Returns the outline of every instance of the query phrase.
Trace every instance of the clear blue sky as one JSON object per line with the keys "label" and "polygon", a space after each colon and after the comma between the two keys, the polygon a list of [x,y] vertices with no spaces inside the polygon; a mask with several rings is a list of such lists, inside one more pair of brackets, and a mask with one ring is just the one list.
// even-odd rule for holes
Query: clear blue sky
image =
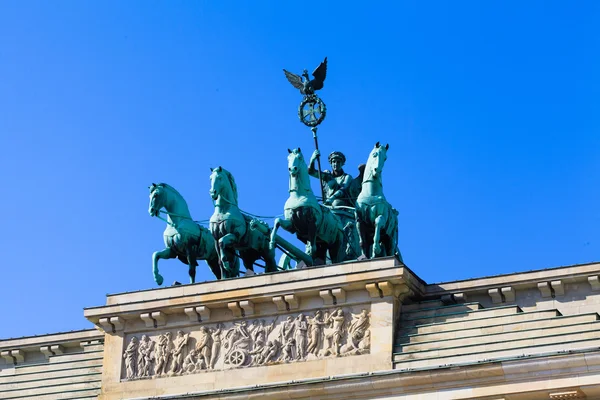
{"label": "clear blue sky", "polygon": [[[207,219],[213,210],[209,193],[209,168],[221,165],[233,172],[238,183],[241,208],[260,215],[280,214],[287,195],[287,148],[302,147],[308,155],[313,147],[310,131],[297,120],[296,109],[301,97],[284,78],[282,67],[300,73],[304,67],[312,70],[325,55],[329,60],[328,76],[321,94],[329,109],[319,133],[323,153],[341,149],[349,159],[345,170],[354,174],[376,141],[391,144],[383,178],[387,199],[400,211],[400,247],[408,266],[429,283],[600,260],[600,3],[596,1],[405,2],[162,1],[13,1],[0,1],[0,145],[1,197],[1,338],[90,327],[82,314],[82,307],[104,304],[105,294],[156,287],[151,275],[151,253],[162,248],[164,223],[148,215],[148,184],[167,181],[186,197],[194,219]],[[165,282],[187,281],[187,268],[176,259],[160,263]],[[207,267],[200,265],[198,280],[213,279]]]}

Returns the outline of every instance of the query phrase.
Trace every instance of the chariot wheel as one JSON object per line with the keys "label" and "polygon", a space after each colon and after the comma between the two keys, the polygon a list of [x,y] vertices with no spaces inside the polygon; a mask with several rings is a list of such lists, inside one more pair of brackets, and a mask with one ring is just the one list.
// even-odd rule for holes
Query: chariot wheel
{"label": "chariot wheel", "polygon": [[237,367],[243,365],[246,361],[246,353],[238,349],[235,349],[230,353],[229,358],[229,364]]}

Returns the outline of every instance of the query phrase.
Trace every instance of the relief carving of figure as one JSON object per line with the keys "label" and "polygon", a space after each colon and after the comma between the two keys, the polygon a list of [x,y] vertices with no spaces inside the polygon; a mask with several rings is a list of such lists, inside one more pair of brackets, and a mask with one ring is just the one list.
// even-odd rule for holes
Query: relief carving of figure
{"label": "relief carving of figure", "polygon": [[332,313],[326,322],[330,323],[332,327],[326,335],[326,338],[329,344],[328,348],[325,355],[332,354],[339,356],[340,354],[340,348],[342,344],[343,334],[344,334],[343,330],[346,318],[343,309],[339,308]]}
{"label": "relief carving of figure", "polygon": [[191,373],[196,371],[197,369],[198,358],[198,353],[196,349],[192,349],[185,358],[183,362],[183,372]]}
{"label": "relief carving of figure", "polygon": [[313,318],[309,319],[308,336],[309,336],[307,352],[309,354],[313,354],[317,356],[322,346],[323,340],[323,329],[325,324],[322,312],[318,310]]}
{"label": "relief carving of figure", "polygon": [[235,322],[233,327],[229,329],[225,335],[225,338],[229,341],[226,343],[227,355],[235,348],[238,343],[250,340],[250,335],[247,328],[247,321],[242,321],[240,322]]}
{"label": "relief carving of figure", "polygon": [[301,312],[297,317],[294,322],[294,337],[296,345],[296,358],[299,360],[306,358],[307,338],[308,324],[303,314]]}
{"label": "relief carving of figure", "polygon": [[172,350],[171,337],[171,332],[167,332],[167,333],[163,335],[159,335],[158,340],[157,348],[155,354],[156,363],[155,364],[155,375],[159,375],[163,374],[167,372]]}
{"label": "relief carving of figure", "polygon": [[126,378],[129,379],[135,379],[137,372],[137,367],[138,345],[138,340],[134,335],[131,339],[123,355],[124,360],[125,358]]}
{"label": "relief carving of figure", "polygon": [[282,350],[281,361],[288,362],[293,361],[295,357],[294,356],[295,345],[296,345],[295,341],[293,338],[289,338],[287,342],[284,345]]}
{"label": "relief carving of figure", "polygon": [[177,336],[174,341],[174,348],[172,351],[173,357],[172,366],[169,372],[172,374],[180,373],[182,371],[184,356],[184,351],[188,341],[189,337],[189,333],[185,334],[180,329],[177,333]]}
{"label": "relief carving of figure", "polygon": [[282,324],[280,332],[280,343],[285,344],[291,338],[293,338],[293,331],[295,327],[293,318],[292,316],[288,316],[286,320]]}
{"label": "relief carving of figure", "polygon": [[272,341],[269,341],[263,346],[259,349],[253,350],[255,351],[248,353],[254,355],[254,365],[264,365],[271,361],[275,361],[279,348],[279,342],[276,340]]}
{"label": "relief carving of figure", "polygon": [[197,355],[198,353],[198,358],[203,358],[205,365],[209,364],[211,360],[212,346],[213,345],[212,340],[213,342],[212,336],[209,331],[205,326],[202,326],[199,331],[199,336],[197,340],[196,348],[195,348]]}
{"label": "relief carving of figure", "polygon": [[255,321],[254,325],[254,329],[252,331],[252,338],[254,343],[254,347],[264,347],[267,341],[268,336],[273,330],[278,317],[276,317],[270,325],[265,326],[265,320],[259,320]]}
{"label": "relief carving of figure", "polygon": [[145,377],[150,376],[150,365],[152,361],[152,357],[151,356],[153,348],[154,342],[149,339],[147,335],[143,335],[141,340],[138,346],[138,352],[137,371],[138,377]]}
{"label": "relief carving of figure", "polygon": [[208,368],[214,369],[216,362],[218,359],[220,352],[222,340],[221,336],[222,332],[223,326],[222,324],[218,324],[216,329],[211,329],[212,346],[210,360],[206,360]]}
{"label": "relief carving of figure", "polygon": [[348,330],[348,342],[355,348],[357,348],[359,343],[362,339],[369,328],[369,318],[368,314],[366,310],[362,310],[362,312],[357,316],[353,316],[354,320],[352,321]]}

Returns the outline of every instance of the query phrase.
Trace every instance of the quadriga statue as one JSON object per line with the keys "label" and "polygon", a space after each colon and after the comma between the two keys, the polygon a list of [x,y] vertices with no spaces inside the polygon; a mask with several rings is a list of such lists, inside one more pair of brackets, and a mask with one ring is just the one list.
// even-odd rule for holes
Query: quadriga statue
{"label": "quadriga statue", "polygon": [[296,235],[299,240],[306,244],[306,253],[315,260],[319,260],[324,263],[328,252],[333,264],[344,261],[345,254],[343,250],[344,240],[343,228],[340,219],[328,208],[318,203],[310,185],[308,167],[300,148],[292,150],[288,149],[289,197],[284,206],[284,218],[276,218],[271,234],[271,248],[275,248],[277,231],[280,226],[287,231]]}
{"label": "quadriga statue", "polygon": [[[167,214],[167,224],[163,236],[166,248],[161,251],[154,252],[152,256],[152,263],[154,279],[158,285],[162,285],[163,279],[159,272],[157,260],[177,258],[189,267],[190,283],[195,283],[197,260],[205,260],[218,280],[222,278],[218,254],[215,248],[215,242],[209,230],[193,221],[191,217],[187,203],[179,192],[166,183],[153,184],[149,187],[150,195],[149,214],[154,217],[158,217],[161,212]],[[165,211],[161,211],[164,207]]]}
{"label": "quadriga statue", "polygon": [[356,201],[356,221],[362,254],[359,259],[380,257],[396,255],[402,260],[397,244],[398,240],[398,213],[386,199],[383,193],[382,174],[387,155],[389,144],[382,146],[378,141],[370,154],[365,167],[361,190]]}
{"label": "quadriga statue", "polygon": [[265,261],[265,272],[275,272],[277,268],[274,249],[269,247],[269,237],[260,230],[251,228],[252,223],[264,224],[264,222],[254,219],[242,213],[238,205],[238,196],[237,187],[233,175],[225,169],[220,166],[211,170],[210,180],[211,184],[210,193],[215,205],[215,210],[210,219],[210,230],[215,240],[222,268],[222,274],[224,278],[236,277],[239,273],[237,262],[236,249],[247,271],[253,271],[254,264],[259,258]]}

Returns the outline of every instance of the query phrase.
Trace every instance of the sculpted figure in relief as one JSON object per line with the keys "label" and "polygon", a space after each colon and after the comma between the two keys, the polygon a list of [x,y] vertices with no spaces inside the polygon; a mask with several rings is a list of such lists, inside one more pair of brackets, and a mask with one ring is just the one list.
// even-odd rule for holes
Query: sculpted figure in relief
{"label": "sculpted figure in relief", "polygon": [[210,360],[206,360],[207,364],[207,368],[214,369],[216,362],[218,359],[220,352],[222,340],[221,337],[223,326],[222,324],[218,324],[216,329],[211,329],[210,334],[211,332],[212,346]]}
{"label": "sculpted figure in relief", "polygon": [[172,349],[171,338],[171,334],[172,333],[168,332],[163,335],[159,335],[158,340],[157,348],[155,354],[156,363],[155,366],[155,375],[161,375],[167,372],[169,363],[171,357]]}
{"label": "sculpted figure in relief", "polygon": [[292,316],[288,316],[286,320],[282,324],[280,332],[280,343],[285,344],[291,338],[293,338],[293,332],[295,325],[294,326],[294,321]]}
{"label": "sculpted figure in relief", "polygon": [[300,313],[294,322],[294,330],[295,332],[294,337],[296,345],[296,358],[299,360],[306,358],[307,338],[308,324],[303,314]]}
{"label": "sculpted figure in relief", "polygon": [[138,347],[138,359],[137,370],[138,377],[145,377],[150,376],[150,366],[152,361],[152,357],[151,357],[154,345],[154,342],[149,339],[147,335],[143,335]]}
{"label": "sculpted figure in relief", "polygon": [[254,343],[254,347],[262,347],[266,345],[267,339],[269,335],[273,330],[278,317],[276,317],[270,325],[265,326],[265,320],[258,320],[254,322],[253,327],[252,334],[252,338]]}
{"label": "sculpted figure in relief", "polygon": [[199,331],[199,336],[197,340],[196,349],[196,353],[198,354],[198,358],[202,358],[207,366],[211,362],[212,347],[212,336],[209,331],[205,326],[202,326]]}
{"label": "sculpted figure in relief", "polygon": [[284,345],[282,350],[281,361],[288,362],[293,361],[295,357],[294,356],[294,352],[296,345],[295,341],[293,338],[289,338],[287,342]]}
{"label": "sculpted figure in relief", "polygon": [[343,334],[343,330],[346,318],[343,309],[339,308],[332,313],[326,322],[330,323],[332,327],[326,335],[329,345],[327,351],[326,349],[325,355],[332,354],[339,356],[340,354],[340,348],[342,345]]}
{"label": "sculpted figure in relief", "polygon": [[225,354],[228,355],[235,349],[237,345],[241,344],[242,342],[246,342],[250,340],[250,335],[247,328],[247,321],[242,321],[240,322],[235,322],[233,327],[229,329],[225,335],[225,337],[228,341],[226,344],[227,353]]}
{"label": "sculpted figure in relief", "polygon": [[192,349],[184,359],[182,368],[184,373],[190,373],[195,372],[195,371],[200,368],[197,368],[197,364],[199,361],[198,353],[196,349]]}
{"label": "sculpted figure in relief", "polygon": [[367,311],[363,309],[361,313],[357,316],[353,316],[354,319],[350,325],[348,332],[348,342],[355,348],[357,348],[360,341],[364,337],[365,333],[369,328],[369,317]]}
{"label": "sculpted figure in relief", "polygon": [[137,366],[138,344],[138,340],[134,335],[131,339],[123,355],[123,357],[125,360],[126,375],[127,379],[135,379],[137,372]]}
{"label": "sculpted figure in relief", "polygon": [[323,340],[323,328],[325,324],[322,312],[319,310],[315,312],[315,316],[311,319],[309,319],[308,334],[309,338],[308,343],[307,353],[317,356],[322,346]]}
{"label": "sculpted figure in relief", "polygon": [[172,366],[170,370],[170,374],[174,374],[178,373],[182,371],[184,356],[184,351],[188,341],[189,337],[189,333],[185,334],[180,329],[177,333],[177,336],[174,341],[173,358]]}

